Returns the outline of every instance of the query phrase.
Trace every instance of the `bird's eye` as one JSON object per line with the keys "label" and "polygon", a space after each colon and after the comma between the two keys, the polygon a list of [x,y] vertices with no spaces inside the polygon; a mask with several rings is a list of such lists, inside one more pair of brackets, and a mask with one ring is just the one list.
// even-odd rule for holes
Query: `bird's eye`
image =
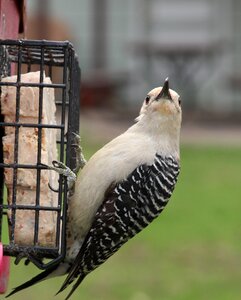
{"label": "bird's eye", "polygon": [[179,106],[181,106],[181,98],[178,99]]}
{"label": "bird's eye", "polygon": [[148,94],[145,99],[145,103],[147,106],[150,100],[150,96]]}

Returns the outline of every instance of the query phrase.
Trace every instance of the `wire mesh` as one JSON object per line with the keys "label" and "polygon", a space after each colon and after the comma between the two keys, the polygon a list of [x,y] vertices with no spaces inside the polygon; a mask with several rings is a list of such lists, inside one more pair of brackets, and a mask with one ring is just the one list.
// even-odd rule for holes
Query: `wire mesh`
{"label": "wire mesh", "polygon": [[[4,241],[4,254],[16,257],[15,264],[23,258],[27,258],[40,268],[45,269],[63,259],[65,255],[65,238],[67,207],[67,180],[60,175],[58,179],[57,198],[55,205],[43,205],[41,197],[42,174],[46,171],[46,167],[43,163],[43,137],[47,131],[57,131],[58,139],[58,160],[72,169],[76,168],[75,149],[70,145],[74,144],[75,133],[79,133],[79,108],[80,86],[80,71],[78,61],[73,46],[68,41],[64,42],[27,40],[0,40],[1,78],[0,87],[13,87],[16,91],[15,103],[13,107],[15,119],[10,121],[0,114],[0,222],[0,240]],[[23,128],[29,128],[37,131],[37,152],[36,163],[23,163],[19,160],[20,132]],[[24,88],[33,88],[38,90],[37,122],[25,122],[21,116],[22,92]],[[16,231],[19,211],[34,213],[33,236],[33,242],[27,245],[16,242]],[[35,190],[34,203],[19,203],[17,196],[19,192],[19,179],[21,170],[29,170],[35,174]],[[42,245],[40,240],[41,216],[44,212],[49,212],[55,216],[55,240],[51,245]],[[43,111],[44,93],[46,89],[53,89],[56,101],[58,118],[56,124],[49,124],[43,121]],[[6,133],[8,127],[14,132],[13,161],[9,163],[4,162],[3,147],[2,139]],[[39,80],[31,82],[23,82],[23,73],[39,71]],[[11,196],[6,186],[6,170],[12,170]],[[16,80],[3,80],[8,75],[16,75]],[[44,81],[45,77],[51,77],[51,82]],[[50,259],[46,263],[44,258]],[[54,192],[50,189],[47,193]]]}

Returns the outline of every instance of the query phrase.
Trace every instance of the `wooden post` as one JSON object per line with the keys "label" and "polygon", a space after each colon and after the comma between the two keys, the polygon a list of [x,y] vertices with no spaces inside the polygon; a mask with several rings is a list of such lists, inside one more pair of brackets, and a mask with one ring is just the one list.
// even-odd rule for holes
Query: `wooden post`
{"label": "wooden post", "polygon": [[23,0],[0,0],[0,38],[3,39],[17,39],[19,35],[19,33],[23,33],[24,31],[25,7],[25,1]]}

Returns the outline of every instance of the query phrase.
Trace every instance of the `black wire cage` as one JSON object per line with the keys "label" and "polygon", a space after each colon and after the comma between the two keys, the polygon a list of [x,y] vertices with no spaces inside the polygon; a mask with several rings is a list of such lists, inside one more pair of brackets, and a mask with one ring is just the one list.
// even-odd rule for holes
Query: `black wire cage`
{"label": "black wire cage", "polygon": [[[16,265],[22,258],[27,258],[26,262],[32,261],[40,269],[45,269],[65,258],[65,238],[67,207],[67,198],[68,192],[67,179],[61,175],[57,175],[57,186],[54,190],[49,184],[47,193],[55,193],[56,203],[47,205],[42,200],[41,188],[43,172],[49,172],[43,162],[43,136],[48,132],[57,132],[57,148],[58,161],[62,162],[72,170],[76,167],[76,150],[74,146],[75,133],[79,132],[80,79],[80,70],[77,57],[71,43],[67,41],[62,42],[29,40],[0,40],[0,74],[1,78],[0,85],[1,91],[7,87],[15,87],[15,102],[11,107],[15,119],[9,120],[0,112],[0,240],[3,244],[4,255],[16,257],[15,261]],[[22,128],[34,130],[37,136],[36,147],[36,163],[21,162],[19,157],[20,146],[25,148],[24,141],[20,142]],[[26,88],[32,88],[38,91],[38,100],[37,117],[34,122],[30,120],[26,121],[21,116],[21,106],[24,101],[22,91]],[[46,89],[54,90],[54,94],[58,117],[55,124],[49,124],[42,120],[44,96]],[[19,182],[21,175],[21,170],[28,170],[36,188],[31,193],[31,203],[27,203],[18,201],[19,187]],[[17,240],[16,235],[19,217],[22,213],[25,219],[31,214],[32,234],[32,242],[28,244],[22,244]],[[48,213],[54,221],[54,238],[51,243],[43,244],[40,239],[41,231],[48,227],[48,221],[42,224],[41,216]],[[10,128],[14,137],[13,142],[13,161],[6,163],[4,158],[3,139]],[[25,82],[23,73],[34,72],[39,72],[38,80]],[[11,186],[11,194],[6,183],[6,173],[10,174]],[[11,75],[15,75],[14,80],[4,80]],[[45,77],[50,77],[51,81],[46,81]],[[28,150],[27,145],[23,152]]]}

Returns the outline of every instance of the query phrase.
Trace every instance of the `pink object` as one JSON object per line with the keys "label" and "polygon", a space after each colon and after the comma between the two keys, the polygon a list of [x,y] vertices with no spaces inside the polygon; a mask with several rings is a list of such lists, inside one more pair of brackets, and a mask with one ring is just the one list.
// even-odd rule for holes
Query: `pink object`
{"label": "pink object", "polygon": [[1,241],[0,244],[0,294],[4,294],[6,292],[8,284],[10,268],[10,257],[6,256],[3,256],[3,247]]}

